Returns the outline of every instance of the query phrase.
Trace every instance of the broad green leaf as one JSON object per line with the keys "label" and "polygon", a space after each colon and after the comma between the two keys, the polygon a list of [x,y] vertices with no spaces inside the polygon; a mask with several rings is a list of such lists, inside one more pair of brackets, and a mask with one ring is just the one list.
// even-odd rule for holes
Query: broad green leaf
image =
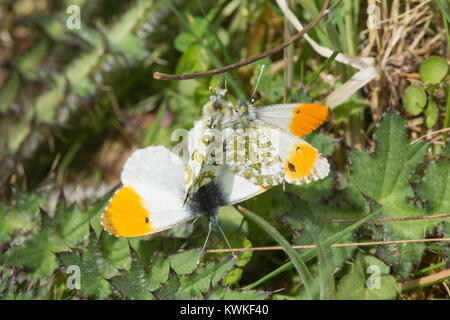
{"label": "broad green leaf", "polygon": [[428,128],[432,128],[436,123],[438,119],[439,110],[436,104],[432,98],[430,98],[428,102],[427,108],[425,109],[426,123],[426,124]]}
{"label": "broad green leaf", "polygon": [[352,264],[347,274],[342,277],[338,285],[337,295],[340,300],[378,300],[397,299],[400,293],[400,289],[392,275],[390,275],[390,268],[381,261],[371,256],[360,254],[358,254],[355,260]]}
{"label": "broad green leaf", "polygon": [[128,239],[124,238],[118,238],[111,236],[102,230],[99,242],[100,249],[103,256],[106,261],[113,266],[118,269],[129,269],[131,265],[131,261],[129,245]]}
{"label": "broad green leaf", "polygon": [[169,276],[170,267],[169,260],[166,256],[159,252],[151,261],[146,271],[146,277],[148,290],[154,291],[160,287],[162,283],[166,282]]}
{"label": "broad green leaf", "polygon": [[420,67],[420,72],[421,80],[423,84],[437,84],[441,82],[446,76],[448,72],[448,66],[447,62],[443,59],[437,56],[431,56],[423,62]]}
{"label": "broad green leaf", "polygon": [[411,114],[415,116],[422,112],[423,109],[426,105],[427,101],[427,97],[425,92],[421,87],[414,85],[412,85],[407,88],[403,97],[404,106],[407,111]]}
{"label": "broad green leaf", "polygon": [[191,45],[197,41],[195,37],[192,35],[188,33],[181,33],[175,38],[174,43],[175,48],[181,52],[185,53],[189,47]]}
{"label": "broad green leaf", "polygon": [[197,261],[201,253],[201,249],[199,248],[172,255],[169,258],[171,267],[178,275],[191,274],[197,267]]}

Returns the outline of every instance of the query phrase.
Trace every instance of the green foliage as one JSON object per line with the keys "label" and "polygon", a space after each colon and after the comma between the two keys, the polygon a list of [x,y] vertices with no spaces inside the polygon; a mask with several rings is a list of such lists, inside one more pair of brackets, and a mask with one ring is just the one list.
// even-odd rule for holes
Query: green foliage
{"label": "green foliage", "polygon": [[[425,142],[410,143],[406,136],[406,122],[393,111],[389,111],[385,116],[374,136],[377,144],[374,154],[370,155],[366,150],[352,151],[350,155],[351,167],[350,182],[365,195],[382,204],[382,215],[386,218],[402,218],[412,216],[424,216],[428,213],[414,203],[419,200],[411,186],[412,174],[422,162],[428,149]],[[390,251],[380,254],[386,259],[397,269],[401,277],[407,278],[413,266],[420,261],[425,246],[421,244],[406,244],[399,246],[392,246]],[[405,223],[393,222],[386,222],[383,226],[383,231],[376,232],[376,237],[383,240],[404,239],[419,239],[424,237],[426,231],[432,227],[433,223],[421,221],[410,221]],[[432,179],[425,179],[421,181],[418,188],[433,188],[429,184],[446,186],[448,177],[434,174]],[[435,173],[433,164],[430,172]],[[430,175],[428,168],[426,178]]]}
{"label": "green foliage", "polygon": [[447,76],[448,70],[448,65],[446,61],[439,57],[435,56],[431,56],[422,63],[420,67],[420,74],[422,83],[427,84],[438,84]]}
{"label": "green foliage", "polygon": [[405,109],[412,115],[417,116],[424,111],[426,124],[428,128],[433,127],[437,122],[439,114],[439,109],[433,97],[436,89],[441,83],[445,83],[444,80],[448,74],[448,65],[446,61],[439,57],[435,56],[432,56],[421,63],[420,70],[420,75],[423,88],[416,85],[410,85],[406,90],[403,99]]}
{"label": "green foliage", "polygon": [[412,115],[416,115],[420,114],[425,106],[427,101],[427,97],[425,92],[421,87],[413,85],[412,85],[407,88],[407,89],[403,98],[405,107]]}
{"label": "green foliage", "polygon": [[399,287],[395,279],[390,273],[390,268],[381,261],[372,256],[360,254],[358,254],[355,260],[350,266],[349,270],[341,279],[339,283],[337,293],[339,299],[346,300],[376,300],[381,299],[385,300],[390,299],[390,300],[398,298],[400,291]]}
{"label": "green foliage", "polygon": [[[323,103],[323,97],[349,79],[354,71],[335,61],[338,51],[358,56],[360,23],[366,19],[358,19],[359,1],[334,1],[322,24],[307,33],[319,44],[335,51],[329,59],[323,59],[304,41],[288,59],[284,78],[281,52],[223,76],[168,82],[151,80],[151,73],[158,71],[181,74],[204,71],[230,64],[279,44],[283,36],[283,15],[274,2],[251,1],[246,4],[223,1],[202,3],[201,7],[188,1],[117,1],[113,7],[106,1],[77,1],[83,13],[81,30],[68,30],[65,25],[67,1],[57,5],[47,0],[45,13],[15,14],[0,22],[10,36],[22,33],[23,44],[14,42],[11,48],[17,56],[4,64],[8,70],[0,75],[0,288],[0,299],[301,299],[399,299],[399,282],[410,279],[419,265],[429,262],[425,250],[428,246],[439,259],[449,259],[450,250],[446,242],[427,245],[415,243],[369,246],[330,247],[337,243],[422,239],[434,235],[449,237],[450,223],[443,218],[407,221],[368,222],[373,218],[398,219],[448,213],[450,209],[450,143],[427,153],[430,144],[423,142],[412,143],[407,135],[406,123],[395,111],[389,110],[380,123],[370,123],[367,88],[333,110],[329,123],[304,138],[329,159],[332,171],[326,179],[302,186],[278,186],[241,204],[248,211],[243,217],[235,207],[220,209],[219,221],[234,249],[281,245],[284,251],[243,251],[234,262],[229,253],[205,253],[201,264],[197,265],[207,226],[205,222],[145,238],[117,239],[102,230],[100,217],[110,196],[71,203],[55,188],[42,187],[55,183],[59,186],[69,181],[82,185],[88,180],[96,185],[119,175],[120,154],[148,144],[170,144],[170,132],[178,128],[190,129],[201,113],[201,108],[210,95],[209,87],[222,86],[226,79],[232,101],[246,99],[255,87],[263,63],[265,67],[255,96],[257,106],[287,101]],[[415,117],[425,116],[424,127],[448,127],[450,108],[447,61],[432,55],[420,65],[421,84],[408,87],[403,98],[405,110]],[[313,0],[290,7],[302,22],[312,21],[323,2]],[[355,133],[368,139],[348,154],[342,136]],[[374,266],[380,270],[380,289],[368,288]],[[226,243],[212,234],[208,249],[228,249]],[[443,1],[437,1],[445,23],[449,21]],[[368,152],[372,131],[375,126],[375,151]],[[111,141],[124,147],[117,152],[106,148]],[[315,245],[315,248],[294,250],[291,245]],[[447,98],[446,119],[441,122],[445,94]],[[97,154],[100,145],[105,146],[107,156]],[[384,100],[382,95],[377,109],[384,110]],[[279,294],[268,293],[281,288],[285,290]]]}

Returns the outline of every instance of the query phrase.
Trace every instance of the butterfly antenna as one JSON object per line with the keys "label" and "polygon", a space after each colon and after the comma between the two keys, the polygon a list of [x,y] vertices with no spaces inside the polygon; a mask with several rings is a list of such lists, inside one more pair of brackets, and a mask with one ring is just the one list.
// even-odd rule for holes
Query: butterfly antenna
{"label": "butterfly antenna", "polygon": [[210,221],[209,226],[209,228],[207,236],[205,241],[200,255],[197,261],[197,265],[199,265],[202,258],[206,250],[206,246],[209,239],[212,228],[212,225]]}
{"label": "butterfly antenna", "polygon": [[265,67],[264,63],[261,68],[261,70],[258,78],[253,92],[249,100],[251,103],[251,101],[253,97],[256,92],[258,86],[264,70]]}
{"label": "butterfly antenna", "polygon": [[226,242],[232,254],[234,260],[236,260],[237,256],[231,246],[225,234],[219,224],[217,224],[217,226],[222,235]]}

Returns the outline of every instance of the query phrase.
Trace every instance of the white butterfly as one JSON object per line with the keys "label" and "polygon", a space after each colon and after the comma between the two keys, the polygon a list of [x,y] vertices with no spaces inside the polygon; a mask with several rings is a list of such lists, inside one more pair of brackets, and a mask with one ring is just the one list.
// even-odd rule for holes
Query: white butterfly
{"label": "white butterfly", "polygon": [[280,104],[256,108],[250,103],[239,103],[235,105],[224,101],[226,89],[211,96],[210,100],[203,108],[204,119],[196,122],[189,136],[189,147],[193,152],[186,169],[186,180],[188,187],[185,202],[197,189],[217,176],[216,170],[222,165],[228,166],[236,173],[253,183],[267,188],[285,182],[296,184],[303,184],[322,179],[328,175],[330,169],[328,161],[312,146],[301,138],[321,125],[328,118],[328,109],[325,105],[306,103]]}

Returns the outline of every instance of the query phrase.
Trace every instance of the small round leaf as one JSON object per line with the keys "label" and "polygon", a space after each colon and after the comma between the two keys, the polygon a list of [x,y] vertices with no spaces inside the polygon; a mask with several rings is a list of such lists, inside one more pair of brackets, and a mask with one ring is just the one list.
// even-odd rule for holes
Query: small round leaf
{"label": "small round leaf", "polygon": [[448,72],[448,65],[446,61],[441,58],[437,56],[431,56],[422,63],[420,67],[420,72],[421,80],[423,84],[437,84],[441,82],[446,76]]}
{"label": "small round leaf", "polygon": [[408,112],[412,114],[413,115],[417,115],[422,111],[425,106],[427,102],[427,97],[425,92],[421,87],[413,85],[412,85],[407,88],[405,93],[403,97],[404,106]]}
{"label": "small round leaf", "polygon": [[437,106],[433,100],[432,99],[428,101],[428,105],[425,111],[426,120],[426,124],[428,128],[429,128],[433,127],[436,123],[438,118],[438,111],[439,113]]}

